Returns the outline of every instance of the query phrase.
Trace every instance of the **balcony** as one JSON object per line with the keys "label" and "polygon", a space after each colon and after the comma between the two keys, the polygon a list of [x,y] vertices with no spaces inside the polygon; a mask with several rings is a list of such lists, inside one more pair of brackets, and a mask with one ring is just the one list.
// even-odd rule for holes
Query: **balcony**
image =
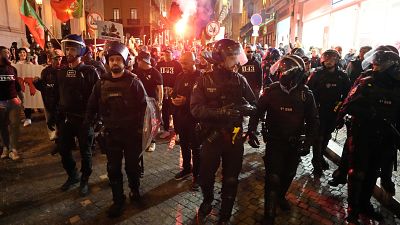
{"label": "balcony", "polygon": [[122,24],[122,19],[110,19],[109,21]]}
{"label": "balcony", "polygon": [[127,19],[127,25],[140,25],[140,19]]}

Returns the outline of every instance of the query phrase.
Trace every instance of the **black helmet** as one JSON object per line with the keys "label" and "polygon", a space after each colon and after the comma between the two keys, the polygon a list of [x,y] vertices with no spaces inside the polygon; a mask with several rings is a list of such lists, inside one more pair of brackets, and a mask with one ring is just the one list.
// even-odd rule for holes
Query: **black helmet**
{"label": "black helmet", "polygon": [[107,64],[108,64],[108,60],[110,56],[115,55],[120,55],[124,60],[125,65],[128,65],[128,61],[129,49],[123,44],[119,42],[110,42],[107,47],[106,57]]}
{"label": "black helmet", "polygon": [[68,47],[74,47],[78,48],[78,52],[79,56],[83,56],[86,52],[86,45],[83,39],[80,35],[74,34],[69,34],[71,35],[67,35],[61,42],[62,51],[65,53],[65,48]]}
{"label": "black helmet", "polygon": [[281,52],[278,49],[274,48],[269,48],[266,54],[265,55],[264,60],[268,61],[272,61],[275,62],[279,60],[281,56]]}
{"label": "black helmet", "polygon": [[292,90],[303,80],[305,71],[305,65],[303,59],[296,55],[287,55],[289,56],[285,56],[272,66],[275,68],[270,70],[275,70],[279,79],[280,84],[289,92]]}
{"label": "black helmet", "polygon": [[380,51],[376,51],[375,54],[370,57],[371,62],[374,66],[375,65],[379,66],[379,72],[382,72],[394,65],[399,63],[400,59],[399,55],[392,51],[386,51],[378,50]]}
{"label": "black helmet", "polygon": [[292,50],[290,54],[292,55],[296,55],[300,57],[306,56],[305,55],[305,53],[303,49],[301,48],[296,48],[292,49]]}
{"label": "black helmet", "polygon": [[230,39],[221,39],[214,44],[211,56],[211,59],[208,57],[205,59],[210,60],[210,63],[215,64],[217,64],[225,62],[225,58],[228,56],[236,55],[240,57],[238,57],[239,64],[243,65],[247,62],[247,58],[244,52],[241,44]]}
{"label": "black helmet", "polygon": [[393,46],[389,45],[381,45],[372,50],[368,51],[364,56],[364,59],[362,63],[362,67],[364,70],[368,68],[371,64],[381,65],[385,68],[386,66],[386,69],[391,66],[385,65],[382,64],[388,63],[390,64],[389,60],[390,61],[396,61],[399,55],[399,53],[397,49]]}
{"label": "black helmet", "polygon": [[330,58],[334,58],[336,62],[336,65],[339,61],[340,57],[339,52],[333,49],[329,49],[327,50],[323,53],[322,54],[320,60],[321,64],[322,64],[326,61],[332,59]]}

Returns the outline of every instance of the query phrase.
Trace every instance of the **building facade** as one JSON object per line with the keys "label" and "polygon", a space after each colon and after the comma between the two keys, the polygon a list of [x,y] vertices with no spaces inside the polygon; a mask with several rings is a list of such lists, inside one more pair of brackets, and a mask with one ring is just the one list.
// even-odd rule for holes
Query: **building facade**
{"label": "building facade", "polygon": [[112,21],[123,24],[124,30],[124,35],[128,37],[132,36],[136,38],[140,38],[141,40],[145,40],[146,44],[157,42],[159,42],[160,34],[163,30],[163,19],[167,16],[172,0],[156,0],[136,1],[128,0],[112,1],[104,0],[104,12],[105,20]]}
{"label": "building facade", "polygon": [[[86,36],[87,31],[86,22],[86,14],[93,12],[97,12],[104,17],[104,9],[103,0],[85,0],[85,13],[83,17],[76,19],[72,19],[66,23],[62,23],[55,17],[50,4],[50,0],[34,1],[36,0],[28,0],[31,6],[36,9],[37,14],[39,15],[51,34],[47,37],[60,39],[67,34],[71,33],[82,34]],[[19,46],[25,46],[28,42],[27,35],[28,31],[19,14],[21,4],[22,0],[0,0],[0,8],[4,10],[2,16],[0,16],[0,44],[9,47],[13,41],[17,42]],[[41,4],[37,3],[41,2]]]}

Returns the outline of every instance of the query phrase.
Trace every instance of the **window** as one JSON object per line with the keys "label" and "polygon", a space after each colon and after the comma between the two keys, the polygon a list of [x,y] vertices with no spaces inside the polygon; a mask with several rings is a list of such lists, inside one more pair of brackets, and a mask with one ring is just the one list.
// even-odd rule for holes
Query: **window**
{"label": "window", "polygon": [[120,19],[120,12],[119,8],[114,8],[113,11],[113,19],[116,20]]}
{"label": "window", "polygon": [[131,8],[130,11],[130,19],[137,19],[137,9],[133,8]]}

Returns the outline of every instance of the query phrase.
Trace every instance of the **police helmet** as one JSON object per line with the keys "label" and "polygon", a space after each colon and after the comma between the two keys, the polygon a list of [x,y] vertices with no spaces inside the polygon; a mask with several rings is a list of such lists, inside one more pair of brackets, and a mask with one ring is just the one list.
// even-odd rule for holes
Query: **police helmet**
{"label": "police helmet", "polygon": [[80,35],[74,34],[69,34],[71,35],[67,35],[61,42],[62,51],[65,53],[66,46],[67,47],[74,47],[78,49],[78,55],[79,57],[83,56],[86,52],[86,45],[83,39]]}
{"label": "police helmet", "polygon": [[[381,45],[377,47],[376,48],[369,51],[364,55],[364,59],[362,63],[362,67],[364,70],[368,68],[374,63],[377,65],[379,65],[383,63],[388,60],[396,60],[396,54],[398,57],[399,53],[398,51],[394,46],[388,45]],[[391,52],[393,53],[388,53]]]}
{"label": "police helmet", "polygon": [[338,64],[340,59],[340,56],[338,51],[333,49],[330,49],[326,50],[326,51],[322,53],[320,60],[321,64],[322,64],[326,61],[332,59],[332,58],[335,59],[336,64]]}
{"label": "police helmet", "polygon": [[[247,62],[247,58],[244,52],[241,44],[230,39],[221,39],[214,44],[212,52],[211,57],[212,64],[219,64],[225,62],[226,57],[231,56],[237,56],[238,62],[241,64],[239,65],[243,65]],[[210,60],[209,57],[208,60]]]}
{"label": "police helmet", "polygon": [[296,55],[300,57],[306,56],[305,55],[305,53],[303,49],[301,48],[296,48],[292,49],[292,50],[290,54],[292,55]]}
{"label": "police helmet", "polygon": [[108,43],[106,53],[106,61],[108,65],[108,60],[110,56],[115,55],[119,55],[123,58],[125,66],[126,65],[128,65],[128,61],[129,49],[123,44],[119,42],[116,41]]}
{"label": "police helmet", "polygon": [[277,67],[277,75],[279,79],[280,84],[290,90],[292,88],[293,88],[299,84],[303,79],[305,71],[305,64],[302,58],[296,55],[287,55],[289,56],[285,56],[280,60],[276,63],[279,63]]}

